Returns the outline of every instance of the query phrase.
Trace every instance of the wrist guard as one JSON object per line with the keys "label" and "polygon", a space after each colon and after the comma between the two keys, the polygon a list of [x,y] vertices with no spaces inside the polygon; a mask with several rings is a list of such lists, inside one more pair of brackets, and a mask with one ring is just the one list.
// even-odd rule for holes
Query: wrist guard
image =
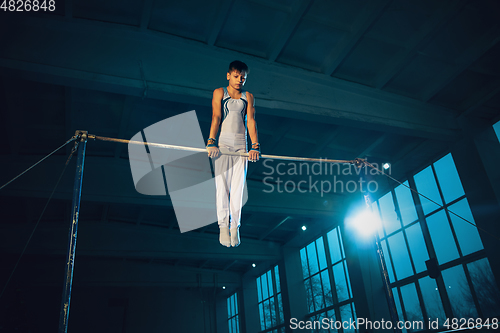
{"label": "wrist guard", "polygon": [[216,142],[217,140],[213,138],[209,138],[207,141],[207,146],[205,147],[217,147]]}

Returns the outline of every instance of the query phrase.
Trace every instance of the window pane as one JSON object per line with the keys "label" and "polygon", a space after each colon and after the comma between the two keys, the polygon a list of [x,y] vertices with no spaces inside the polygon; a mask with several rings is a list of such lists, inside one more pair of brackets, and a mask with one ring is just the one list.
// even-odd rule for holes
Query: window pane
{"label": "window pane", "polygon": [[445,212],[442,210],[430,216],[426,220],[427,224],[437,257],[437,259],[440,264],[448,262],[459,257],[458,252]]}
{"label": "window pane", "polygon": [[237,299],[237,295],[235,292],[233,301],[234,303],[233,302],[234,306],[234,315],[237,315],[238,313],[238,306]]}
{"label": "window pane", "polygon": [[352,297],[352,292],[350,283],[350,279],[348,269],[346,265],[346,261],[343,262],[343,263],[345,270],[346,278],[348,289],[349,298],[350,297]]}
{"label": "window pane", "polygon": [[320,276],[319,274],[318,274],[311,277],[311,281],[313,294],[313,297],[315,305],[315,309],[316,311],[325,307],[324,302],[324,298],[321,281]]}
{"label": "window pane", "polygon": [[322,313],[318,314],[317,315],[310,318],[313,321],[318,321],[320,324],[319,326],[315,326],[319,328],[313,329],[312,330],[311,332],[316,333],[327,333],[330,331],[327,329],[323,329],[321,323],[322,323],[322,320],[327,317],[325,312]]}
{"label": "window pane", "polygon": [[230,297],[231,301],[230,303],[231,309],[231,316],[235,316],[237,313],[235,311],[235,304],[234,295]]}
{"label": "window pane", "polygon": [[333,266],[333,272],[338,301],[341,302],[349,298],[349,296],[348,289],[344,272],[343,263],[344,262],[341,262]]}
{"label": "window pane", "polygon": [[306,250],[307,249],[303,248],[300,250],[301,262],[302,266],[303,276],[304,279],[309,277],[310,276],[309,271],[307,260]]}
{"label": "window pane", "polygon": [[391,252],[397,279],[402,279],[409,276],[413,274],[413,271],[404,237],[402,232],[398,232],[398,233],[388,238],[388,241]]}
{"label": "window pane", "polygon": [[335,228],[327,234],[328,242],[330,250],[331,259],[333,264],[341,260],[342,259],[339,242],[338,237],[338,228]]}
{"label": "window pane", "polygon": [[[396,197],[400,211],[401,217],[404,225],[406,225],[417,220],[418,216],[417,215],[416,210],[410,189],[400,184],[395,190]],[[403,185],[409,186],[407,180]]]}
{"label": "window pane", "polygon": [[[414,176],[416,187],[418,192],[427,197],[440,204],[442,204],[442,200],[441,200],[431,165]],[[421,196],[419,196],[422,206],[424,213],[427,214],[440,207],[429,200]]]}
{"label": "window pane", "polygon": [[[341,321],[344,322],[350,322],[351,320],[354,321],[354,319],[352,313],[351,306],[352,305],[348,304],[341,307],[340,306],[340,311]],[[343,329],[345,333],[350,332],[355,332],[354,329],[348,327],[348,325],[346,325],[347,329]]]}
{"label": "window pane", "polygon": [[442,327],[442,324],[445,322],[446,318],[443,307],[439,292],[437,285],[435,281],[429,277],[425,277],[421,279],[420,278],[419,283],[423,299],[428,318],[432,321],[438,319],[439,327]]}
{"label": "window pane", "polygon": [[284,321],[283,307],[282,303],[282,299],[281,294],[279,294],[277,295],[278,299],[278,303],[279,317],[279,323],[283,323]]}
{"label": "window pane", "polygon": [[415,267],[417,273],[427,270],[426,269],[425,261],[429,259],[428,253],[421,229],[420,223],[418,223],[406,229],[406,233],[409,245],[410,251]]}
{"label": "window pane", "polygon": [[268,300],[263,303],[264,304],[265,322],[266,328],[270,328],[272,323],[271,316],[271,312],[269,300]]}
{"label": "window pane", "polygon": [[378,200],[383,224],[387,235],[401,228],[401,224],[398,220],[393,201],[392,193],[388,192],[387,194],[382,197]]}
{"label": "window pane", "polygon": [[309,312],[314,312],[313,296],[313,292],[310,279],[306,280],[305,281],[306,295]]}
{"label": "window pane", "polygon": [[472,300],[472,297],[469,286],[464,273],[463,267],[459,265],[446,270],[442,272],[445,285],[452,308],[454,316],[458,318],[477,318],[477,312],[475,306],[471,307],[469,302],[464,300]]}
{"label": "window pane", "polygon": [[263,274],[261,277],[262,289],[262,295],[263,299],[267,299],[269,297],[268,290],[267,274]]}
{"label": "window pane", "polygon": [[[336,317],[335,310],[332,309],[327,312],[327,316],[330,320],[331,322],[335,323],[336,321]],[[332,327],[330,330],[330,332],[335,332],[335,333],[339,332],[339,331]]]}
{"label": "window pane", "polygon": [[461,181],[454,162],[451,154],[449,154],[444,157],[435,163],[434,162],[434,166],[439,184],[440,184],[441,189],[445,202],[448,203],[464,195],[465,194],[462,185]]}
{"label": "window pane", "polygon": [[274,291],[272,279],[272,275],[271,270],[269,270],[266,275],[267,275],[268,286],[269,290],[269,295],[270,297],[274,295]]}
{"label": "window pane", "polygon": [[321,277],[323,285],[324,294],[325,298],[325,306],[327,307],[333,305],[334,303],[331,287],[328,271],[329,270],[326,270],[321,273]]}
{"label": "window pane", "polygon": [[312,275],[318,272],[319,270],[316,252],[315,242],[313,242],[307,246],[307,255],[309,260],[309,264],[310,274]]}
{"label": "window pane", "polygon": [[453,214],[450,213],[450,216],[463,256],[483,249],[483,245],[477,228],[474,221],[467,199],[463,199],[449,207],[451,211],[471,222],[474,223],[474,226]]}
{"label": "window pane", "polygon": [[319,264],[319,269],[322,270],[327,267],[326,261],[326,257],[323,239],[322,237],[321,237],[316,240],[316,245],[318,254]]}
{"label": "window pane", "polygon": [[277,293],[281,292],[280,285],[279,270],[278,266],[275,266],[274,271],[275,269],[275,275],[276,283]]}
{"label": "window pane", "polygon": [[340,245],[339,243],[342,259],[345,259],[345,254],[343,245],[342,234],[339,228],[340,227],[335,228],[338,230],[338,234],[340,242]]}
{"label": "window pane", "polygon": [[263,303],[261,303],[259,304],[260,320],[261,326],[261,330],[265,330],[265,317],[263,309]]}
{"label": "window pane", "polygon": [[[398,314],[399,321],[404,322],[405,319],[404,318],[400,301],[399,294],[397,288],[394,288],[392,289],[394,300],[395,301]],[[401,331],[406,333],[407,331],[404,327]]]}
{"label": "window pane", "polygon": [[275,306],[274,297],[270,299],[269,302],[271,317],[271,327],[276,326],[277,324],[276,320],[277,320],[276,314],[276,310]]}
{"label": "window pane", "polygon": [[233,298],[229,297],[227,300],[227,306],[228,314],[228,318],[231,318],[233,316],[232,311],[231,299]]}
{"label": "window pane", "polygon": [[391,258],[390,260],[389,252],[387,247],[387,243],[384,239],[384,241],[381,241],[383,251],[385,262],[387,269],[390,281],[390,282],[394,282],[395,280],[395,278],[393,270],[391,263]]}
{"label": "window pane", "polygon": [[262,295],[261,288],[262,290],[261,283],[261,279],[259,276],[256,280],[258,296],[258,302],[260,302],[264,299],[262,299]]}
{"label": "window pane", "polygon": [[408,321],[422,321],[423,319],[422,313],[416,290],[415,284],[411,283],[400,288],[401,294],[406,315]]}
{"label": "window pane", "polygon": [[498,317],[500,314],[500,294],[488,260],[485,258],[471,263],[467,265],[474,289],[481,309],[484,317]]}

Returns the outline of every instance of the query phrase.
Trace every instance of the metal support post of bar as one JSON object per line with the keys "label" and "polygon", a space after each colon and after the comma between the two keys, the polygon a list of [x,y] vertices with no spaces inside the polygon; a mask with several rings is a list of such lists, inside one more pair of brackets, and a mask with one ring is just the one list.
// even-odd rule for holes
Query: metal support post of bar
{"label": "metal support post of bar", "polygon": [[[384,292],[386,296],[389,308],[390,316],[392,322],[392,326],[395,333],[401,333],[402,331],[398,326],[399,319],[395,302],[394,295],[390,287],[390,283],[389,276],[380,239],[377,232],[375,232],[375,239],[377,251],[377,255],[381,270],[384,288]],[[365,203],[368,210],[371,210],[371,198],[368,192],[364,194]],[[363,171],[360,174],[362,178],[364,178]],[[366,179],[363,179],[366,182]]]}
{"label": "metal support post of bar", "polygon": [[74,262],[76,247],[79,214],[84,165],[86,144],[88,133],[85,131],[78,131],[74,134],[77,137],[73,151],[77,148],[77,153],[76,172],[74,182],[72,205],[71,227],[69,231],[68,250],[67,254],[66,271],[64,282],[64,287],[62,297],[58,333],[67,333],[72,285],[73,280]]}
{"label": "metal support post of bar", "polygon": [[382,247],[380,243],[380,239],[378,235],[375,235],[376,242],[378,258],[381,268],[383,281],[384,285],[384,289],[387,299],[389,307],[390,312],[391,320],[393,324],[394,332],[399,333],[403,331],[398,327],[397,322],[398,324],[399,319],[395,302],[394,295],[391,288],[390,289],[390,284],[387,267],[386,266],[383,252]]}

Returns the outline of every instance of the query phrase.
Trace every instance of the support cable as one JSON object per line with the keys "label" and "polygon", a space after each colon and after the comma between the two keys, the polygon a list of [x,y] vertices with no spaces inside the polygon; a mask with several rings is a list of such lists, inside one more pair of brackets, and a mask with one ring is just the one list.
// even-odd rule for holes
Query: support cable
{"label": "support cable", "polygon": [[[0,187],[0,191],[1,190],[15,180],[33,168],[47,158],[66,145],[72,141],[76,140],[76,136],[74,136],[71,138],[58,148],[43,158],[27,169],[17,176],[12,179],[8,182],[2,186]],[[69,160],[65,163],[67,164]],[[71,153],[72,154],[74,151],[71,152]]]}
{"label": "support cable", "polygon": [[[43,216],[51,200],[53,195],[59,184],[73,154],[75,152],[79,142],[77,140],[69,156],[59,177],[45,205],[31,233],[19,257],[4,286],[0,295],[0,299],[1,299],[21,260]],[[0,188],[1,189],[25,173],[45,159],[63,147],[70,142],[76,139],[76,136],[74,136],[64,144],[35,164],[16,177]]]}

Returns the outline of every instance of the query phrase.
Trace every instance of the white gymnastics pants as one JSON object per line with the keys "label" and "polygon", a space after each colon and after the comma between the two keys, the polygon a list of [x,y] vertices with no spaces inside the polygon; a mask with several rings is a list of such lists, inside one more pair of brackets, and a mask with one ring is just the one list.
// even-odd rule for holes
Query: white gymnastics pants
{"label": "white gymnastics pants", "polygon": [[[216,195],[217,215],[219,227],[239,228],[240,224],[243,194],[245,183],[248,162],[247,157],[223,155],[219,155],[214,161],[215,180],[216,188]],[[245,152],[245,149],[236,150],[229,148],[222,148],[222,151],[227,150],[234,152],[235,151]]]}

